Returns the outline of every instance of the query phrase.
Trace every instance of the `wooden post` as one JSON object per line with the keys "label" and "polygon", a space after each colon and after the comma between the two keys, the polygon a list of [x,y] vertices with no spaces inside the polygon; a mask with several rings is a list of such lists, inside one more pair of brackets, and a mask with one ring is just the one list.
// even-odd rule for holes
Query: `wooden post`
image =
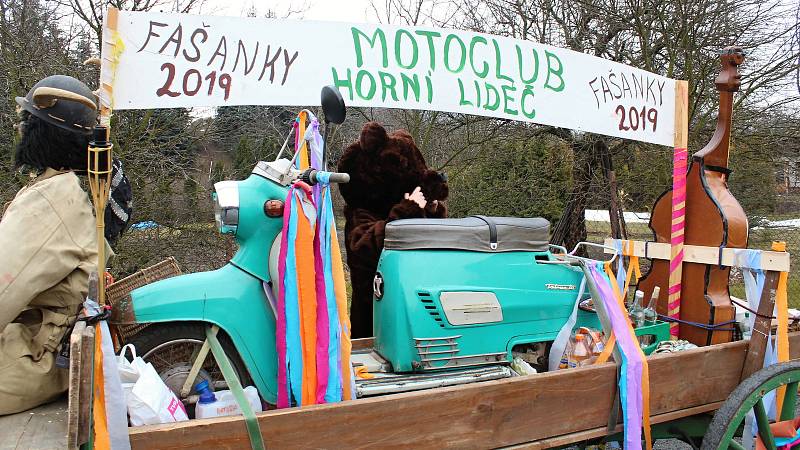
{"label": "wooden post", "polygon": [[[779,273],[775,300],[776,306],[776,314],[778,321],[776,340],[775,345],[777,349],[777,362],[784,362],[789,360],[788,327],[788,300],[786,291],[788,282],[788,271]],[[776,404],[776,411],[777,417],[781,417],[781,412],[786,392],[786,387],[782,386],[777,389]],[[786,243],[782,241],[773,241],[772,246],[772,251],[782,252],[786,252]]]}
{"label": "wooden post", "polygon": [[764,358],[766,350],[767,340],[770,334],[772,318],[775,302],[775,293],[780,272],[770,271],[766,271],[766,277],[762,291],[759,305],[747,351],[740,380],[744,380],[763,367]]}
{"label": "wooden post", "polygon": [[76,323],[70,336],[70,358],[67,431],[67,448],[76,449],[89,440],[93,375],[94,333],[94,327],[87,327],[85,322],[81,321]]}
{"label": "wooden post", "polygon": [[[117,42],[118,10],[113,7],[109,7],[104,18],[100,77],[98,90],[99,118],[99,124],[107,129],[105,138],[109,143],[109,147],[100,151],[90,146],[88,157],[88,177],[96,214],[98,264],[99,288],[97,302],[101,305],[105,305],[105,267],[106,261],[104,231],[104,213],[108,201],[111,178],[112,162],[111,131],[110,122],[112,113],[113,83],[119,54],[122,50],[121,41]],[[107,163],[106,170],[102,170],[101,164]]]}
{"label": "wooden post", "polygon": [[[668,314],[671,318],[680,319],[681,288],[686,202],[687,151],[688,141],[688,82],[680,79],[676,83],[675,96],[675,120],[672,207],[671,236],[671,251],[668,296]],[[679,324],[674,322],[670,326],[670,333],[673,340],[678,339]]]}

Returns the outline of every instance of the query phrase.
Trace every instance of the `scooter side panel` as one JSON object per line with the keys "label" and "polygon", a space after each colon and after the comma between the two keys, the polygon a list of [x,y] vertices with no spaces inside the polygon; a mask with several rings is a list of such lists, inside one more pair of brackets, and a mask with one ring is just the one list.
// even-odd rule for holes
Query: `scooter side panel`
{"label": "scooter side panel", "polygon": [[130,295],[136,321],[140,323],[182,321],[201,321],[216,324],[228,334],[233,342],[262,397],[269,402],[276,403],[277,361],[275,350],[275,318],[264,293],[261,280],[230,264],[214,271],[189,274],[158,281],[135,290]]}
{"label": "scooter side panel", "polygon": [[[420,361],[414,339],[458,336],[458,356],[509,352],[506,356],[509,360],[511,339],[522,336],[529,342],[553,340],[571,313],[578,291],[582,274],[568,266],[537,263],[536,257],[550,259],[549,253],[517,252],[491,253],[442,250],[408,251],[386,250],[382,255],[378,268],[383,278],[384,298],[374,301],[374,322],[376,350],[389,361],[397,372],[413,371],[413,363]],[[502,320],[486,323],[459,325],[451,323],[441,301],[441,292],[492,292],[496,297],[502,312]]]}

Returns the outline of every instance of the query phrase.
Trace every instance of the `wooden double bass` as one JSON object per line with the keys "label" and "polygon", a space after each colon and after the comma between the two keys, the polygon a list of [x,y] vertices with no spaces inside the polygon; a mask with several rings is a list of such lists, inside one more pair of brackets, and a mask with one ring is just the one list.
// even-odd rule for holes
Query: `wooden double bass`
{"label": "wooden double bass", "polygon": [[[701,150],[693,154],[688,166],[684,238],[686,245],[697,245],[724,248],[747,248],[748,224],[744,210],[728,189],[727,182],[731,172],[728,168],[729,151],[733,103],[733,93],[739,90],[740,78],[737,67],[745,60],[741,47],[726,47],[721,55],[722,69],[715,81],[719,94],[719,113],[715,132],[709,143]],[[729,267],[683,262],[679,337],[701,346],[731,341],[735,311],[731,303],[729,292]],[[638,287],[649,299],[654,286],[661,286],[657,309],[660,314],[667,315],[669,276],[669,261],[652,260],[651,270],[639,282]],[[672,190],[668,190],[657,199],[651,215],[650,226],[659,242],[670,242],[672,197]],[[691,322],[702,326],[692,325],[684,322]]]}

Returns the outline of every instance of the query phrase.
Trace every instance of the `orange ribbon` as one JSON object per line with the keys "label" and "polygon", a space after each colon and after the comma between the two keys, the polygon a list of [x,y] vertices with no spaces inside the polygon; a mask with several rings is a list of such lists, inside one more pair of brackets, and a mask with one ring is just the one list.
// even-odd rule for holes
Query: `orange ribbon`
{"label": "orange ribbon", "polygon": [[313,246],[314,236],[313,228],[305,214],[301,201],[296,199],[297,215],[298,219],[296,245],[297,276],[301,340],[303,359],[303,384],[302,405],[316,404],[316,387],[317,383],[316,368],[316,348],[317,338],[316,321],[317,317],[315,267]]}
{"label": "orange ribbon", "polygon": [[104,383],[103,359],[102,342],[102,334],[100,324],[95,324],[95,331],[94,367],[93,398],[93,424],[94,437],[93,444],[95,449],[110,449],[110,439],[107,424]]}

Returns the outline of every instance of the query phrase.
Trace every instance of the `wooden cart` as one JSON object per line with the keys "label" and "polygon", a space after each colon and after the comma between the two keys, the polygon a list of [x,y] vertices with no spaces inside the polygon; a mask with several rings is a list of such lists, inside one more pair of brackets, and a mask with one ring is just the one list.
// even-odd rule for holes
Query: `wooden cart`
{"label": "wooden cart", "polygon": [[[267,448],[340,448],[344,447],[429,448],[496,448],[501,447],[548,448],[621,439],[622,424],[609,429],[608,420],[617,392],[617,366],[613,363],[466,385],[390,395],[331,404],[260,412],[257,419]],[[732,437],[740,433],[745,413],[754,409],[762,430],[769,430],[761,397],[778,386],[788,386],[781,421],[794,417],[800,369],[800,332],[789,334],[792,361],[759,370],[767,344],[763,332],[771,327],[770,321],[758,319],[752,339],[649,357],[653,439],[676,438],[703,448],[738,448]],[[133,449],[224,448],[251,448],[244,419],[240,416],[182,422],[177,424],[129,428]],[[69,400],[75,414],[70,416],[70,447],[86,441],[88,402],[87,380],[92,378],[86,370],[92,359],[79,349],[91,349],[92,334],[77,326],[73,334],[73,366],[77,377]],[[142,284],[180,273],[174,260],[168,260],[110,289],[114,298]],[[629,247],[632,254],[669,259],[669,245],[635,243]],[[789,254],[778,252],[763,252],[761,261],[765,268],[789,271]],[[687,246],[687,262],[719,261],[718,249]],[[777,272],[768,270],[760,310],[772,312]],[[372,348],[372,339],[353,340],[354,350]],[[728,250],[721,255],[723,264],[734,265]]]}
{"label": "wooden cart", "polygon": [[[513,446],[532,449],[549,448],[594,441],[621,431],[621,425],[610,433],[606,426],[616,387],[616,367],[611,363],[605,365],[503,380],[331,404],[273,411],[257,414],[267,448],[493,448]],[[741,387],[753,392],[745,398],[748,403],[759,399],[758,387],[765,383],[792,384],[789,391],[796,392],[800,373],[800,361],[765,369],[740,386],[740,376],[747,354],[747,342],[741,341],[672,354],[656,355],[649,359],[651,374],[651,401],[654,438],[680,438],[699,444],[709,428],[715,410],[743,404]],[[129,429],[133,449],[235,448],[248,449],[250,444],[242,417],[227,417]],[[792,358],[800,358],[800,332],[791,336]],[[725,431],[739,426],[725,424]]]}
{"label": "wooden cart", "polygon": [[[486,382],[321,405],[270,411],[258,414],[258,420],[267,448],[487,448],[512,447],[539,449],[620,439],[621,424],[609,430],[608,420],[617,392],[617,366],[612,362],[601,365]],[[800,333],[790,333],[791,361],[760,370],[767,339],[762,333],[771,327],[770,321],[758,319],[751,339],[649,357],[653,439],[676,438],[703,448],[739,448],[732,436],[740,433],[745,413],[754,409],[765,442],[771,442],[761,397],[778,386],[788,386],[781,420],[794,417],[800,369]],[[251,448],[243,417],[225,417],[164,425],[130,428],[130,438],[133,449],[224,448]],[[772,311],[777,272],[768,271],[760,310]],[[768,267],[788,268],[788,254],[770,252],[762,259]],[[716,257],[699,248],[686,251],[688,260]],[[372,339],[354,340],[354,349],[371,348]],[[659,257],[659,245],[651,245],[651,257]]]}

